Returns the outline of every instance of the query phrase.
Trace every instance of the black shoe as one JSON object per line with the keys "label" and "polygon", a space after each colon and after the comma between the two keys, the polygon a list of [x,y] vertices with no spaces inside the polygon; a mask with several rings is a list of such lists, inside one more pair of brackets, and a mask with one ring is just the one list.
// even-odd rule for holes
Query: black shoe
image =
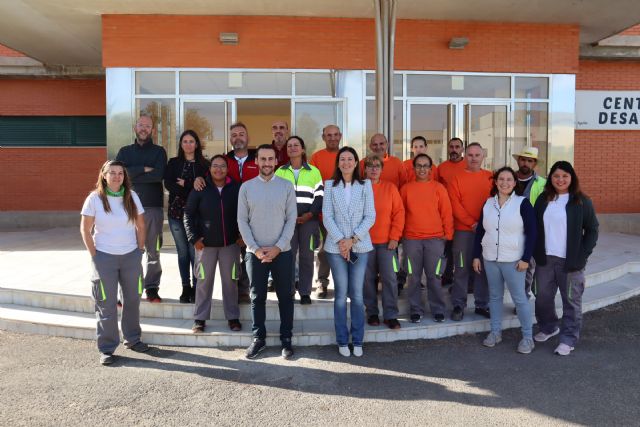
{"label": "black shoe", "polygon": [[182,293],[179,298],[179,302],[185,304],[187,304],[191,302],[191,287],[189,286],[184,286],[183,284],[182,289]]}
{"label": "black shoe", "polygon": [[372,315],[370,316],[369,316],[367,321],[368,325],[373,326],[379,326],[380,324],[379,317],[376,315]]}
{"label": "black shoe", "polygon": [[436,314],[433,316],[433,320],[438,323],[440,323],[444,322],[445,318],[444,314],[438,313],[440,314]]}
{"label": "black shoe", "polygon": [[269,280],[267,286],[267,291],[270,292],[275,292],[275,287],[273,281],[274,280]]}
{"label": "black shoe", "polygon": [[195,320],[193,325],[192,328],[192,332],[195,333],[203,333],[205,330],[205,321],[203,320]]}
{"label": "black shoe", "polygon": [[464,313],[463,309],[459,306],[455,306],[451,314],[451,320],[455,321],[459,321],[463,320],[464,314]]}
{"label": "black shoe", "polygon": [[115,358],[112,354],[113,353],[101,353],[100,357],[100,361],[101,365],[110,365],[114,362]]}
{"label": "black shoe", "polygon": [[266,347],[266,340],[258,338],[254,338],[251,344],[247,349],[245,355],[246,359],[255,359],[261,351],[262,352]]}
{"label": "black shoe", "polygon": [[136,352],[141,353],[147,352],[151,349],[150,348],[147,344],[141,341],[139,341],[135,344],[125,346],[129,349]]}
{"label": "black shoe", "polygon": [[241,331],[242,327],[241,322],[240,324],[239,319],[230,319],[232,320],[228,320],[228,323],[230,330],[236,332]]}
{"label": "black shoe", "polygon": [[410,317],[411,322],[414,323],[420,323],[421,321],[421,316],[418,314],[412,314]]}
{"label": "black shoe", "polygon": [[158,293],[158,289],[147,289],[146,292],[147,301],[151,303],[160,303],[163,301],[162,300]]}
{"label": "black shoe", "polygon": [[484,317],[490,320],[490,312],[488,308],[480,308],[476,307],[474,313]]}
{"label": "black shoe", "polygon": [[319,299],[323,299],[327,298],[327,286],[319,285],[316,289],[316,297]]}
{"label": "black shoe", "polygon": [[397,319],[391,318],[393,319],[386,319],[384,320],[384,324],[388,326],[388,328],[393,330],[400,329],[401,327],[401,325]]}
{"label": "black shoe", "polygon": [[300,304],[303,305],[307,305],[312,304],[312,301],[309,295],[304,295],[300,297]]}
{"label": "black shoe", "polygon": [[283,341],[282,340],[281,353],[282,358],[287,359],[287,360],[291,358],[293,356],[294,352],[292,348],[291,339]]}

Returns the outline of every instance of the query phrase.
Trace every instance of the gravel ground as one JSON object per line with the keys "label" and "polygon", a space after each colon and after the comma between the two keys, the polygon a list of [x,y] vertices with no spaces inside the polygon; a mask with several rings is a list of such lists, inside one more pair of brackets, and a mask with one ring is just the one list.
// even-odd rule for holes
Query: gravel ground
{"label": "gravel ground", "polygon": [[256,361],[244,360],[244,349],[218,348],[155,347],[147,354],[138,354],[120,347],[117,362],[110,367],[99,366],[95,342],[63,338],[28,335],[0,331],[0,425],[217,425],[381,425],[433,424],[516,425],[530,424],[640,425],[640,301],[639,297],[586,315],[582,341],[570,357],[553,356],[555,341],[538,345],[533,353],[525,356],[514,352],[520,335],[517,330],[504,331],[504,342],[493,349],[482,348],[480,334],[437,340],[366,344],[364,358],[341,358],[334,346],[298,348],[293,361],[282,360],[276,348],[267,349]]}

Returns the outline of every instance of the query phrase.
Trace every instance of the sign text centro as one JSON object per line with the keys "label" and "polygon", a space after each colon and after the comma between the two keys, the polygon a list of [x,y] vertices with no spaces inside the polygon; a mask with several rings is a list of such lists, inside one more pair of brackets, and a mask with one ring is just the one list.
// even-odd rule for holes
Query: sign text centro
{"label": "sign text centro", "polygon": [[575,126],[577,130],[640,130],[640,91],[576,91],[576,122]]}

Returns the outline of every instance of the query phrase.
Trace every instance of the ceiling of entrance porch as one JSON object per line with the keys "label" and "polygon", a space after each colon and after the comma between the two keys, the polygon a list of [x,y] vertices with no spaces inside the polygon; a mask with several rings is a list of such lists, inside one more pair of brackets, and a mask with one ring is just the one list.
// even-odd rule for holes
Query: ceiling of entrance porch
{"label": "ceiling of entrance porch", "polygon": [[[0,0],[0,43],[34,58],[48,65],[76,65],[99,66],[101,62],[101,14],[169,14],[192,15],[251,15],[372,18],[375,13],[374,0],[191,0],[184,2],[171,0]],[[634,25],[640,21],[640,0],[498,0],[464,1],[442,0],[398,0],[397,19],[461,20],[466,21],[553,23],[580,24],[580,39],[583,44],[594,43]]]}

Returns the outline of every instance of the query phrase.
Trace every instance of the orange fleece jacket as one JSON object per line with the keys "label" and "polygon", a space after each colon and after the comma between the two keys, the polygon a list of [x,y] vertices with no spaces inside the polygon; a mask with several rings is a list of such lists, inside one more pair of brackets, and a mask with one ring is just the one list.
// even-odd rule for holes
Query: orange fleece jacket
{"label": "orange fleece jacket", "polygon": [[405,207],[405,227],[403,237],[412,240],[436,238],[452,239],[454,230],[451,203],[447,192],[443,185],[438,182],[430,180],[426,182],[419,182],[415,181],[405,184],[401,190],[401,197]]}
{"label": "orange fleece jacket", "polygon": [[[413,164],[413,158],[404,161],[403,164],[407,178],[406,182],[412,182],[416,180],[415,172]],[[435,181],[439,181],[438,167],[434,164],[431,168],[430,180]]]}
{"label": "orange fleece jacket", "polygon": [[493,175],[491,171],[482,169],[477,172],[473,172],[466,170],[456,175],[453,179],[448,189],[453,211],[455,230],[466,231],[473,231],[473,226],[478,221],[484,205],[490,193],[493,183]]}
{"label": "orange fleece jacket", "polygon": [[439,182],[441,183],[448,189],[449,184],[452,182],[454,176],[460,172],[466,170],[467,164],[466,160],[461,160],[461,161],[454,163],[448,160],[440,164],[438,168]]}
{"label": "orange fleece jacket", "polygon": [[330,179],[333,175],[335,168],[336,157],[338,152],[330,152],[325,149],[317,151],[311,156],[309,163],[319,169],[322,177],[323,181]]}
{"label": "orange fleece jacket", "polygon": [[[401,160],[394,156],[386,154],[383,160],[384,164],[380,179],[392,183],[399,189],[403,186],[406,181],[406,173]],[[360,167],[360,174],[363,178],[365,176],[364,159],[360,161],[359,169]]]}
{"label": "orange fleece jacket", "polygon": [[376,213],[376,219],[374,225],[369,231],[372,243],[377,244],[387,243],[390,240],[400,241],[405,223],[405,210],[398,190],[392,183],[381,180],[376,184],[372,185],[374,196],[374,201]]}

